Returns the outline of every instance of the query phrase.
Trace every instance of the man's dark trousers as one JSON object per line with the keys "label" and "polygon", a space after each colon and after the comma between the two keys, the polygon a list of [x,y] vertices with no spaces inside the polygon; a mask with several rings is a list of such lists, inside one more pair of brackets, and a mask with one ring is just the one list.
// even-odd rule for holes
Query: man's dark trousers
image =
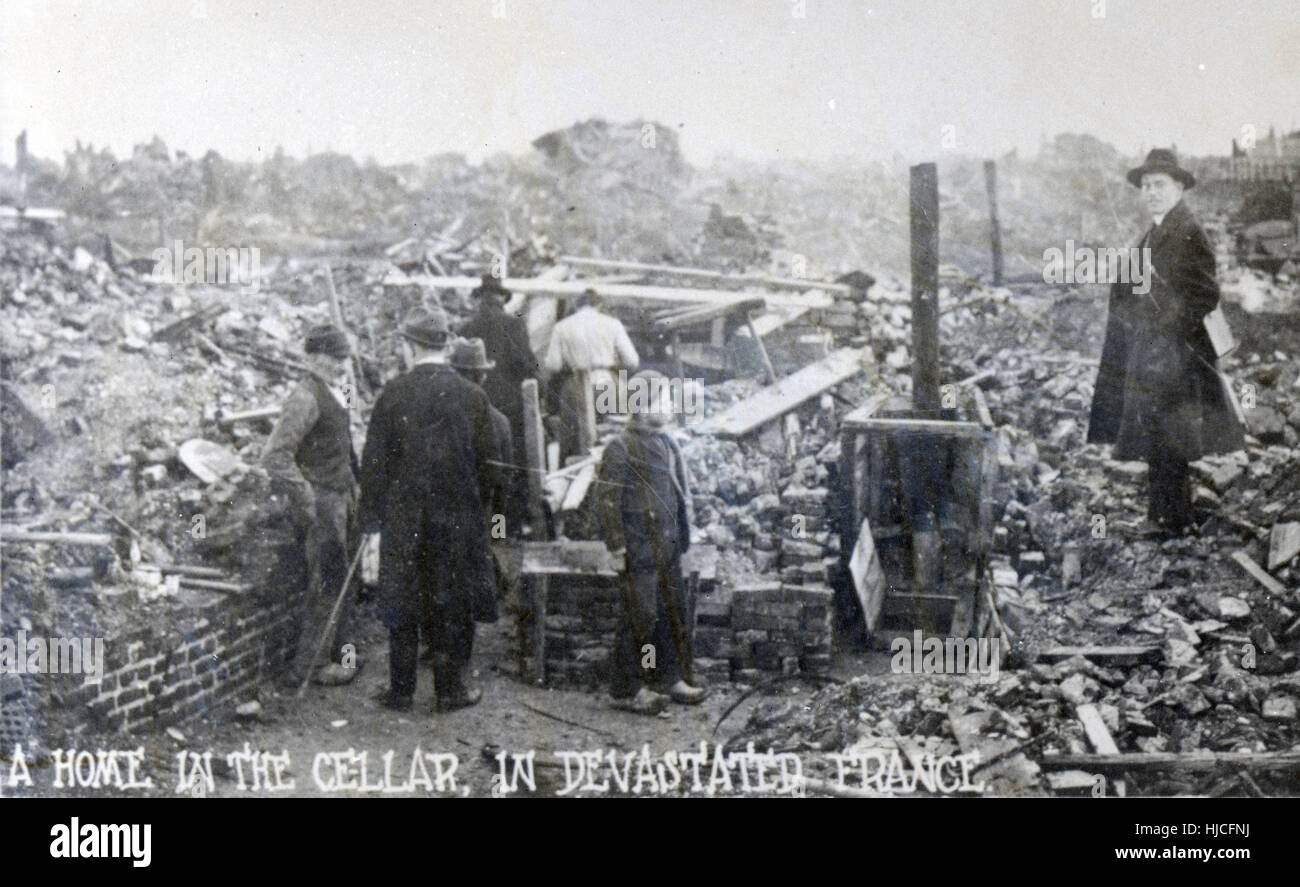
{"label": "man's dark trousers", "polygon": [[[667,692],[679,680],[693,681],[691,667],[693,662],[692,635],[695,613],[693,596],[688,593],[683,577],[680,556],[676,551],[666,551],[656,564],[640,569],[630,569],[620,578],[621,592],[620,620],[611,657],[611,692],[616,697],[632,696],[643,686]],[[653,668],[642,667],[647,655],[643,647],[653,645]]]}
{"label": "man's dark trousers", "polygon": [[[406,607],[390,630],[390,687],[394,696],[411,698],[416,686],[419,645],[422,632],[434,651],[433,674],[438,694],[448,692],[470,660],[473,646],[474,624],[468,595],[453,593],[450,583],[456,580],[445,572],[421,566],[414,574],[425,578],[420,591],[419,616],[412,615]],[[427,517],[417,556],[421,565],[446,559],[446,548],[451,538],[446,528],[434,525]]]}

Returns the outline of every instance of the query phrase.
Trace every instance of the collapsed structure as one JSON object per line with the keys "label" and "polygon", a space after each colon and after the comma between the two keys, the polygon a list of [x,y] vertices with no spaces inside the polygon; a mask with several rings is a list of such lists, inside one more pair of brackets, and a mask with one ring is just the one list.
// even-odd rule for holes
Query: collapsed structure
{"label": "collapsed structure", "polygon": [[[998,638],[1009,668],[990,686],[861,677],[823,689],[805,709],[773,701],[752,716],[736,741],[834,751],[892,742],[908,757],[978,750],[1003,791],[1076,790],[1093,784],[1077,773],[1128,772],[1101,757],[1146,754],[1128,767],[1172,769],[1186,789],[1265,791],[1273,751],[1295,743],[1299,629],[1292,571],[1300,540],[1294,449],[1300,416],[1288,403],[1300,369],[1278,332],[1242,316],[1239,377],[1255,387],[1249,456],[1202,462],[1198,495],[1220,511],[1204,539],[1162,545],[1118,539],[1112,529],[1141,512],[1131,496],[1141,467],[1110,462],[1081,442],[1100,328],[1091,299],[1038,284],[995,288],[941,267],[933,245],[914,267],[911,294],[880,268],[831,281],[569,255],[531,241],[502,282],[520,296],[538,354],[565,298],[596,286],[650,360],[678,379],[702,379],[701,420],[678,429],[696,489],[697,540],[685,569],[700,595],[695,636],[698,674],[711,682],[754,686],[792,675],[830,683],[836,647],[895,634]],[[282,510],[255,464],[278,404],[301,367],[299,332],[334,319],[360,342],[362,400],[401,366],[391,334],[412,306],[437,300],[455,319],[469,315],[465,296],[495,251],[491,244],[464,244],[454,227],[444,235],[396,245],[384,259],[285,262],[269,269],[256,290],[170,284],[31,234],[5,238],[0,262],[4,375],[4,631],[110,638],[104,680],[4,674],[0,745],[35,745],[88,716],[97,729],[153,730],[249,700],[276,655],[289,601],[273,581],[292,547]],[[545,502],[552,538],[518,547],[533,606],[519,673],[552,686],[595,687],[614,632],[617,567],[598,542],[589,498],[600,451],[557,465],[537,434],[529,455],[535,506]],[[584,140],[548,140],[572,186],[592,175]],[[1232,752],[1242,770],[1194,784],[1206,756]],[[736,226],[713,216],[701,234],[715,251],[729,237],[754,247]],[[1259,661],[1246,669],[1236,653],[1250,643]]]}

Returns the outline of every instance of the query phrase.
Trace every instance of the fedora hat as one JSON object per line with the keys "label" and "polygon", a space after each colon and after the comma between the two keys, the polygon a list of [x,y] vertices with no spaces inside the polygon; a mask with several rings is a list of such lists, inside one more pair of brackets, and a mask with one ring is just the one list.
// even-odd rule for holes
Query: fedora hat
{"label": "fedora hat", "polygon": [[460,341],[455,347],[450,358],[450,363],[455,369],[478,370],[488,370],[495,367],[495,362],[487,360],[483,339],[474,338]]}
{"label": "fedora hat", "polygon": [[450,334],[447,316],[441,309],[431,310],[421,308],[413,311],[402,328],[401,334],[409,340],[426,347],[439,348],[446,344]]}
{"label": "fedora hat", "polygon": [[327,323],[314,326],[309,330],[305,338],[304,347],[305,354],[323,353],[339,359],[344,359],[350,356],[349,343],[344,332],[332,324]]}
{"label": "fedora hat", "polygon": [[1173,150],[1157,148],[1150,151],[1142,165],[1129,171],[1127,175],[1128,182],[1136,187],[1140,187],[1143,174],[1158,173],[1167,174],[1187,188],[1192,188],[1195,184],[1195,178],[1191,173],[1179,166],[1177,158]]}

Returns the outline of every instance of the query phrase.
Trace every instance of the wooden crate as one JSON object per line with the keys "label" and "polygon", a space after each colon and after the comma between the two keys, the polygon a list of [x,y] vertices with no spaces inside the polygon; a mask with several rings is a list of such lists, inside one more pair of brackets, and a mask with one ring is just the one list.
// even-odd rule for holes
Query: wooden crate
{"label": "wooden crate", "polygon": [[946,419],[914,419],[905,403],[895,402],[878,411],[873,403],[846,416],[841,426],[842,472],[850,498],[845,514],[852,532],[843,535],[843,551],[852,552],[864,519],[868,522],[884,577],[884,597],[875,629],[913,630],[964,638],[985,621],[981,617],[992,533],[992,492],[997,470],[995,438],[989,429],[976,422],[958,421],[956,411],[945,411]]}

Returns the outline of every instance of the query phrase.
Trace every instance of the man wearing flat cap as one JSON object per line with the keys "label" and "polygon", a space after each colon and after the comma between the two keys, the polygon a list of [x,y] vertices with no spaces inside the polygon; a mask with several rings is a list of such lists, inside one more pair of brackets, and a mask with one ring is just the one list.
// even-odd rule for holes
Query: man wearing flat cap
{"label": "man wearing flat cap", "polygon": [[1143,535],[1176,536],[1196,530],[1189,476],[1189,462],[1211,453],[1231,452],[1244,446],[1243,432],[1218,371],[1217,356],[1203,321],[1219,302],[1213,247],[1182,199],[1185,191],[1195,185],[1194,175],[1180,167],[1173,150],[1154,149],[1141,166],[1129,171],[1127,180],[1138,189],[1153,222],[1140,241],[1144,264],[1149,248],[1149,292],[1138,294],[1132,283],[1114,282],[1110,296],[1106,335],[1091,411],[1088,442],[1113,444],[1113,458],[1119,461],[1139,460],[1148,462],[1149,507]]}
{"label": "man wearing flat cap", "polygon": [[[287,683],[300,684],[326,628],[333,604],[341,589],[357,539],[356,461],[349,426],[350,389],[347,372],[350,348],[344,332],[331,324],[313,327],[306,336],[305,347],[309,372],[290,393],[263,453],[262,462],[273,482],[273,490],[287,495],[304,546],[308,575],[307,589],[296,617],[291,670],[284,676]],[[313,677],[318,683],[343,684],[356,675],[355,660],[344,656],[344,646],[352,643],[352,591],[348,591],[334,632]]]}
{"label": "man wearing flat cap", "polygon": [[418,310],[401,330],[414,351],[414,365],[384,386],[372,413],[362,458],[360,515],[364,533],[380,533],[379,612],[390,633],[390,685],[381,701],[388,709],[410,711],[416,684],[418,648],[422,631],[431,643],[437,710],[448,711],[477,703],[483,694],[468,683],[475,620],[492,621],[496,614],[483,609],[483,602],[496,600],[485,507],[496,484],[498,452],[487,394],[457,373],[446,360],[451,335],[444,312]]}
{"label": "man wearing flat cap", "polygon": [[690,546],[693,515],[690,475],[679,446],[668,432],[674,417],[666,376],[646,370],[628,382],[630,419],[623,433],[608,443],[599,466],[596,489],[602,536],[609,551],[625,556],[619,622],[609,663],[611,701],[614,707],[642,714],[658,714],[670,699],[681,704],[698,704],[705,694],[693,679],[694,599],[683,578],[681,559]]}

